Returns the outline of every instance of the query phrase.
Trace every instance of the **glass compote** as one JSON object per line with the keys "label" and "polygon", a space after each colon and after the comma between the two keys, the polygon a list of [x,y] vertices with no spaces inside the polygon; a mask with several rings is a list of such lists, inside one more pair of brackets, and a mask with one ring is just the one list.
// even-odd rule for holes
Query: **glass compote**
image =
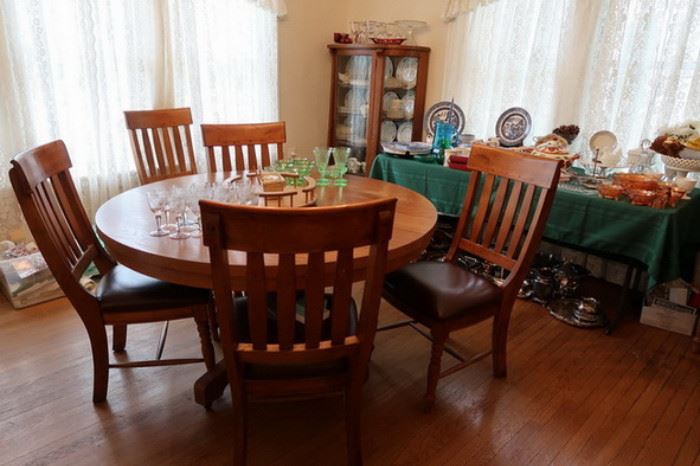
{"label": "glass compote", "polygon": [[337,147],[333,149],[333,156],[335,165],[333,166],[334,172],[334,186],[347,186],[347,180],[343,177],[347,172],[347,162],[350,152],[350,148],[346,147]]}
{"label": "glass compote", "polygon": [[154,215],[157,228],[149,233],[151,236],[160,237],[168,235],[168,233],[161,224],[162,220],[163,209],[165,204],[165,193],[162,191],[149,191],[147,194],[147,200],[149,208]]}
{"label": "glass compote", "polygon": [[293,159],[292,163],[294,167],[295,173],[299,176],[296,179],[296,186],[303,186],[305,183],[305,177],[309,175],[313,167],[314,163],[312,160],[301,158],[296,158],[298,159]]}
{"label": "glass compote", "polygon": [[327,186],[330,182],[328,178],[328,165],[330,154],[333,148],[323,147],[315,147],[313,150],[314,157],[317,170],[319,171],[320,177],[316,183],[320,186]]}

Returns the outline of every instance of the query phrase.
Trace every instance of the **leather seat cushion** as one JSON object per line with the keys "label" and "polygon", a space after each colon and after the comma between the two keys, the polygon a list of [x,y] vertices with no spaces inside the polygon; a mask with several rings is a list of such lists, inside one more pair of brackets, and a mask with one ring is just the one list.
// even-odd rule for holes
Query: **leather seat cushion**
{"label": "leather seat cushion", "polygon": [[384,292],[399,308],[415,315],[424,315],[433,320],[446,320],[451,318],[460,317],[472,312],[483,312],[498,305],[502,290],[487,279],[473,273],[449,262],[416,262],[391,273],[385,277]]}
{"label": "leather seat cushion", "polygon": [[142,274],[122,265],[117,265],[101,278],[95,292],[96,297],[101,305],[101,309],[106,312],[143,311],[185,307],[208,304],[210,295],[210,290],[179,285],[156,279]]}
{"label": "leather seat cushion", "polygon": [[[234,302],[235,314],[234,319],[238,333],[238,339],[242,342],[250,342],[247,299],[246,297],[235,297]],[[277,343],[276,310],[276,295],[270,294],[268,297],[267,308],[268,320],[267,324],[268,338],[268,343]],[[294,342],[301,343],[305,342],[303,318],[305,310],[304,298],[303,293],[298,293],[297,298]],[[358,316],[356,304],[351,298],[348,320],[348,335],[354,335],[356,331]],[[330,339],[331,331],[331,322],[330,315],[322,320],[321,340],[325,340]],[[326,294],[324,298],[324,309],[332,309],[332,295]]]}
{"label": "leather seat cushion", "polygon": [[[251,379],[292,379],[321,377],[339,374],[348,371],[348,362],[345,358],[320,363],[297,365],[265,365],[245,364],[245,377]],[[250,342],[247,297],[238,297],[234,299],[235,309],[235,324],[240,342]],[[277,343],[277,329],[275,317],[276,297],[273,293],[268,296],[267,309],[268,319],[267,326],[269,343]],[[300,291],[297,295],[295,330],[294,339],[296,343],[304,343],[304,325],[300,320],[305,311],[304,296]],[[354,335],[357,328],[358,315],[355,301],[351,299],[348,320],[348,335]],[[321,341],[331,339],[331,320],[329,316],[322,321]],[[326,294],[324,300],[324,309],[332,309],[332,295]]]}

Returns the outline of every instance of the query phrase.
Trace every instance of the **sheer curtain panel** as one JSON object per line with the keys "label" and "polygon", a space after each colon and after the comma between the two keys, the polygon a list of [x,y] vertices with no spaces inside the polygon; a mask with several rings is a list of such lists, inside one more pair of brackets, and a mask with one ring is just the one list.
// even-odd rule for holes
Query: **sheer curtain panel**
{"label": "sheer curtain panel", "polygon": [[65,139],[73,160],[73,174],[90,215],[107,199],[137,182],[122,110],[183,106],[192,106],[195,121],[223,122],[270,121],[277,119],[277,35],[276,12],[248,0],[0,0],[0,167],[0,226],[0,239],[23,234],[22,224],[7,175],[10,159],[21,150],[58,138]]}
{"label": "sheer curtain panel", "polygon": [[468,131],[484,137],[494,135],[496,120],[502,111],[513,106],[523,106],[533,117],[533,135],[544,135],[560,124],[578,124],[582,132],[577,142],[580,146],[595,131],[608,128],[617,134],[623,148],[637,147],[641,139],[654,136],[659,129],[673,123],[700,117],[700,0],[496,0],[483,2],[474,0],[468,4],[448,27],[447,67],[444,76],[444,96],[454,98],[465,109]]}

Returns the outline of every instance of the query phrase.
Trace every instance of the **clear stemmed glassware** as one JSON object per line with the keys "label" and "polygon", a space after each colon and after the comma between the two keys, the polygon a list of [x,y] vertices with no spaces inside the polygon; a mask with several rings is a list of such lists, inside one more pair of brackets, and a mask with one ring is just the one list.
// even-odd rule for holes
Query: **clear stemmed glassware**
{"label": "clear stemmed glassware", "polygon": [[176,229],[176,225],[171,222],[171,217],[172,209],[171,205],[172,197],[172,192],[163,191],[163,199],[164,203],[163,206],[163,210],[165,217],[165,221],[167,223],[163,226],[164,230],[170,232]]}
{"label": "clear stemmed glassware", "polygon": [[199,201],[202,198],[201,193],[195,193],[190,197],[189,208],[195,218],[195,228],[190,234],[191,237],[198,238],[202,236],[201,211]]}
{"label": "clear stemmed glassware", "polygon": [[323,147],[316,147],[312,150],[314,155],[317,169],[319,171],[320,177],[317,183],[320,186],[325,186],[329,185],[328,174],[328,165],[330,154],[333,148]]}
{"label": "clear stemmed glassware", "polygon": [[239,202],[244,205],[256,205],[257,203],[258,197],[255,184],[248,179],[244,179],[236,183],[236,185]]}
{"label": "clear stemmed glassware", "polygon": [[176,216],[176,231],[168,235],[172,239],[180,240],[189,238],[191,235],[183,230],[184,218],[184,214],[187,206],[186,199],[182,193],[174,192],[170,202],[171,209]]}
{"label": "clear stemmed glassware", "polygon": [[343,186],[347,186],[347,180],[343,177],[347,171],[347,162],[350,152],[350,148],[346,147],[337,147],[333,149],[334,167],[334,172],[337,172],[334,177],[334,185],[342,187]]}
{"label": "clear stemmed glassware", "polygon": [[163,229],[161,222],[162,222],[162,217],[165,201],[165,197],[163,191],[149,191],[147,194],[147,200],[149,208],[153,214],[154,214],[157,228],[149,233],[151,236],[160,237],[168,235],[167,231]]}

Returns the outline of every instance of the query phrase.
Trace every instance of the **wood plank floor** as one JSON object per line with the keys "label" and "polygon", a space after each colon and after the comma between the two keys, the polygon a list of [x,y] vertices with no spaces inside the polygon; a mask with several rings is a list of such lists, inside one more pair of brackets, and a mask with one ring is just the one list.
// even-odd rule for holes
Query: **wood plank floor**
{"label": "wood plank floor", "polygon": [[[495,380],[488,358],[439,382],[437,408],[428,416],[420,410],[429,353],[429,342],[407,328],[378,334],[365,396],[362,437],[366,465],[592,464],[681,465],[700,464],[700,356],[690,353],[690,339],[628,321],[612,336],[606,337],[599,331],[574,329],[551,319],[543,309],[532,303],[518,302],[511,326],[508,379]],[[13,311],[6,302],[0,301],[0,464],[140,465],[179,464],[227,464],[230,459],[230,400],[228,392],[209,413],[193,402],[192,383],[204,370],[201,365],[111,371],[107,404],[91,404],[91,362],[87,337],[75,312],[64,299],[20,311]],[[250,416],[250,464],[257,465],[344,465],[344,435],[342,401],[337,396],[323,399],[253,404]],[[172,324],[165,355],[176,357],[196,354],[199,347],[193,323],[179,322]],[[161,328],[156,325],[130,326],[127,348],[129,358],[151,357]],[[455,339],[463,351],[476,352],[488,346],[490,327],[483,324],[456,334]],[[399,314],[385,304],[381,314],[384,322],[400,319]],[[453,362],[446,355],[445,366]]]}

